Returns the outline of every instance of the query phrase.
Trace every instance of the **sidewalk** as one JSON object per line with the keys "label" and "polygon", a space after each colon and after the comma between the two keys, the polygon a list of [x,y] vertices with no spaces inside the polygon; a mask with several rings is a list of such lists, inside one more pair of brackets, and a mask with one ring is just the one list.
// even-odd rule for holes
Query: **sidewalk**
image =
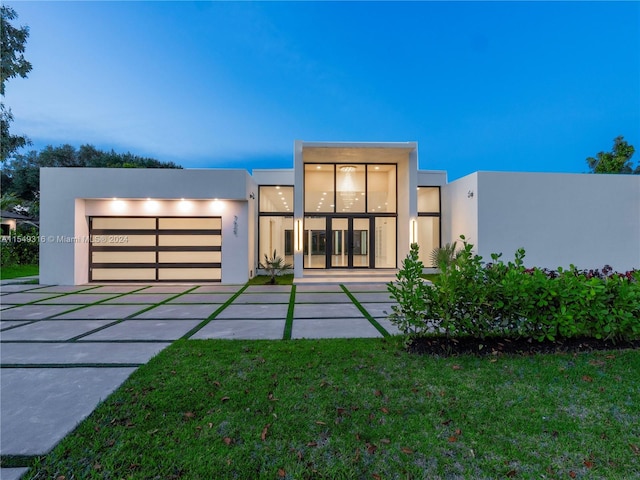
{"label": "sidewalk", "polygon": [[[270,339],[378,337],[398,332],[385,317],[391,310],[391,302],[384,283],[361,283],[347,285],[307,284],[292,286],[261,286],[191,285],[88,285],[81,286],[2,285],[0,295],[0,361],[1,365],[0,452],[2,456],[38,456],[48,452],[136,369],[177,339]],[[27,469],[2,469],[1,479],[19,478]]]}

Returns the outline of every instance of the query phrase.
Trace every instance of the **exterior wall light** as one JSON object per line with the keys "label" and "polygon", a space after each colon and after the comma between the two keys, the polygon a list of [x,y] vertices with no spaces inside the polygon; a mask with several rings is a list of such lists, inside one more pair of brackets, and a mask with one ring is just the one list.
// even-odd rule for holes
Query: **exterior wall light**
{"label": "exterior wall light", "polygon": [[120,213],[124,211],[126,207],[126,206],[125,202],[114,197],[111,203],[111,209],[115,212]]}
{"label": "exterior wall light", "polygon": [[303,240],[304,236],[303,223],[301,219],[297,219],[295,225],[295,233],[294,231],[296,241],[295,242],[295,250],[300,253],[303,249],[303,244],[304,244]]}
{"label": "exterior wall light", "polygon": [[417,224],[417,220],[415,219],[411,219],[410,222],[410,244],[417,243],[418,239]]}
{"label": "exterior wall light", "polygon": [[147,198],[147,200],[145,203],[145,210],[152,213],[157,211],[159,207],[159,205],[157,201],[150,199],[152,198]]}
{"label": "exterior wall light", "polygon": [[178,204],[180,211],[185,213],[191,211],[193,206],[192,202],[188,201],[183,198],[182,198]]}
{"label": "exterior wall light", "polygon": [[211,207],[214,213],[216,213],[220,214],[224,209],[224,203],[219,200],[220,199],[215,198],[211,203]]}

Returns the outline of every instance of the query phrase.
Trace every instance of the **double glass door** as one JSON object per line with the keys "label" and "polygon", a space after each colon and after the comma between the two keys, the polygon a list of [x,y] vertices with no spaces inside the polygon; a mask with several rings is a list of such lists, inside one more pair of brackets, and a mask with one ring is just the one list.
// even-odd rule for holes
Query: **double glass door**
{"label": "double glass door", "polygon": [[330,253],[328,265],[331,268],[371,268],[370,261],[371,240],[370,229],[371,219],[368,217],[330,217],[328,228],[331,233],[327,246]]}

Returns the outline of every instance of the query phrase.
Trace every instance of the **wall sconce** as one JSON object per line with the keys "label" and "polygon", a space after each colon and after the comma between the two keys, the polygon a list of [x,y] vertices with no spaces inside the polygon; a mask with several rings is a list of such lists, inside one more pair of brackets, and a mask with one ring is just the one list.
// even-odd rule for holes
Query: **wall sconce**
{"label": "wall sconce", "polygon": [[471,190],[469,190],[467,195],[469,199],[470,198],[473,198],[474,194],[475,193]]}
{"label": "wall sconce", "polygon": [[304,240],[304,236],[303,223],[301,219],[297,219],[295,225],[295,233],[294,231],[296,241],[295,242],[295,250],[300,253],[303,249]]}
{"label": "wall sconce", "polygon": [[417,243],[418,239],[417,230],[417,220],[413,218],[410,222],[410,244]]}

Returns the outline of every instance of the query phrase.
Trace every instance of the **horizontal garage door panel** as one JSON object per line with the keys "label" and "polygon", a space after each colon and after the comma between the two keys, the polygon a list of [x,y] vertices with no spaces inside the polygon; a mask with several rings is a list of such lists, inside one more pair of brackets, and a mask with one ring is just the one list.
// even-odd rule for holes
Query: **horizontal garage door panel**
{"label": "horizontal garage door panel", "polygon": [[119,229],[134,230],[138,230],[142,229],[149,230],[155,230],[156,226],[156,219],[147,217],[143,218],[117,217],[94,217],[92,227],[96,229],[121,230]]}
{"label": "horizontal garage door panel", "polygon": [[156,246],[156,235],[143,235],[126,233],[124,234],[110,234],[106,235],[102,234],[98,235],[92,235],[92,244],[96,246],[127,247],[126,246]]}
{"label": "horizontal garage door panel", "polygon": [[116,269],[112,268],[106,269],[98,268],[94,268],[92,281],[138,281],[142,280],[149,281],[155,281],[156,275],[156,268],[143,269],[139,268],[133,269]]}
{"label": "horizontal garage door panel", "polygon": [[159,218],[159,229],[202,230],[221,230],[221,218]]}
{"label": "horizontal garage door panel", "polygon": [[155,252],[139,252],[117,251],[94,251],[92,254],[92,263],[99,263],[148,263],[152,264],[156,262],[156,256]]}
{"label": "horizontal garage door panel", "polygon": [[159,246],[205,246],[209,245],[216,246],[221,246],[221,239],[220,235],[189,235],[191,236],[183,235],[159,235]]}
{"label": "horizontal garage door panel", "polygon": [[221,229],[222,223],[220,217],[90,217],[90,280],[95,281],[208,281],[217,282],[221,281]]}
{"label": "horizontal garage door panel", "polygon": [[177,268],[165,269],[161,268],[159,271],[159,280],[166,281],[176,280],[185,281],[189,280],[196,281],[205,278],[219,281],[221,278],[221,269],[217,268],[205,269],[207,268],[197,268],[181,269]]}
{"label": "horizontal garage door panel", "polygon": [[186,252],[182,251],[178,252],[172,252],[160,251],[158,254],[158,259],[159,263],[196,263],[200,262],[215,263],[221,263],[221,252]]}

